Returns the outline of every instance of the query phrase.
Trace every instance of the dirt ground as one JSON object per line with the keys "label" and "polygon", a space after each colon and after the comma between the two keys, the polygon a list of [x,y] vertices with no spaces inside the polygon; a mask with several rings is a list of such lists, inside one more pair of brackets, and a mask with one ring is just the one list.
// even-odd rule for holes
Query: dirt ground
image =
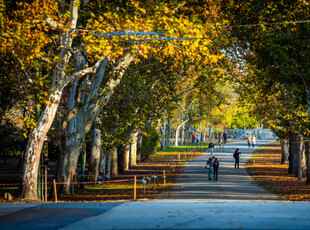
{"label": "dirt ground", "polygon": [[253,178],[256,183],[265,189],[287,200],[292,201],[310,201],[310,185],[306,185],[306,178],[300,181],[295,176],[288,174],[288,164],[281,165],[281,149],[279,144],[275,143],[264,145],[264,147],[257,149],[255,153],[247,163],[245,167],[246,167],[247,171]]}

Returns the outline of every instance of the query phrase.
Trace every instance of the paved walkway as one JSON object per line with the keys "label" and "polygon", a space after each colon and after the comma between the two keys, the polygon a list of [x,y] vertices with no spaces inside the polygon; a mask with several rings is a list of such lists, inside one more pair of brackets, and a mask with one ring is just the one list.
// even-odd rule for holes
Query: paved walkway
{"label": "paved walkway", "polygon": [[56,203],[18,204],[0,204],[0,229],[63,229],[67,230],[90,229],[310,229],[310,205],[306,202],[289,202],[280,200],[253,184],[243,169],[234,170],[232,154],[236,147],[240,148],[242,153],[241,168],[253,149],[248,149],[244,143],[233,143],[228,145],[223,152],[214,154],[221,162],[220,168],[219,183],[215,181],[208,181],[204,166],[208,153],[193,161],[186,164],[184,172],[178,180],[178,188],[160,199],[149,202],[113,202],[91,203]]}
{"label": "paved walkway", "polygon": [[[246,141],[241,142],[237,142],[226,144],[225,147],[213,153],[213,156],[219,159],[220,164],[218,181],[208,180],[208,170],[204,168],[207,160],[210,156],[210,154],[206,153],[185,165],[184,170],[178,178],[177,180],[176,187],[172,190],[159,197],[159,199],[176,200],[192,200],[194,199],[200,201],[217,201],[215,202],[224,201],[224,202],[231,201],[272,201],[279,200],[279,198],[272,194],[263,190],[254,183],[243,167],[245,162],[249,159],[255,149],[260,145],[269,142],[267,141],[258,141],[255,148],[248,148]],[[236,148],[239,148],[241,153],[240,165],[240,169],[234,169],[234,161],[233,154]]]}

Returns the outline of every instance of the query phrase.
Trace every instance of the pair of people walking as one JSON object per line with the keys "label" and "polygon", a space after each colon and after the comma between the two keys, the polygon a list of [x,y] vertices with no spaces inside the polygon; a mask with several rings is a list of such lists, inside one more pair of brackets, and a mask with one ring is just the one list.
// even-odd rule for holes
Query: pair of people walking
{"label": "pair of people walking", "polygon": [[254,148],[256,143],[256,139],[254,135],[252,137],[249,135],[247,139],[248,146],[250,149],[251,145],[251,143],[253,148]]}
{"label": "pair of people walking", "polygon": [[207,167],[209,171],[208,172],[208,179],[211,180],[212,180],[212,175],[213,173],[213,178],[214,180],[218,180],[218,175],[219,163],[217,159],[213,156],[214,157],[209,158],[207,162],[206,163],[206,167]]}

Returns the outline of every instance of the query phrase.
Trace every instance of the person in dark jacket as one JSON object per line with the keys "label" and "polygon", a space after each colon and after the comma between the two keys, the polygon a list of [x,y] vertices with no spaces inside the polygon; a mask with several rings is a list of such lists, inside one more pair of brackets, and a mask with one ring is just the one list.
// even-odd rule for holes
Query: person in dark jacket
{"label": "person in dark jacket", "polygon": [[213,163],[213,173],[214,175],[213,176],[214,180],[218,180],[218,175],[219,163],[216,157]]}
{"label": "person in dark jacket", "polygon": [[235,151],[235,154],[234,152],[233,156],[235,159],[235,168],[239,168],[239,162],[241,151],[240,153],[238,147]]}
{"label": "person in dark jacket", "polygon": [[214,145],[212,141],[209,143],[209,149],[210,155],[212,155],[214,150]]}
{"label": "person in dark jacket", "polygon": [[224,131],[223,137],[224,141],[224,144],[227,144],[227,135]]}

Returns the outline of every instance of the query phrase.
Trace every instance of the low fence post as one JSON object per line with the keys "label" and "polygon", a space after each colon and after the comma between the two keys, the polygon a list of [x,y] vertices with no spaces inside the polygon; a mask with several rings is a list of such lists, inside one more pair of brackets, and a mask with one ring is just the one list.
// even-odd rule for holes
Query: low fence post
{"label": "low fence post", "polygon": [[163,173],[164,185],[166,188],[166,179],[165,170],[163,170]]}
{"label": "low fence post", "polygon": [[134,200],[136,200],[136,174],[134,177]]}
{"label": "low fence post", "polygon": [[45,166],[45,201],[47,201],[47,166]]}
{"label": "low fence post", "polygon": [[[145,196],[145,183],[143,183],[143,193]],[[145,181],[145,176],[143,176],[143,180]]]}
{"label": "low fence post", "polygon": [[59,202],[57,200],[57,192],[55,179],[53,179],[54,190],[55,198],[55,202]]}

